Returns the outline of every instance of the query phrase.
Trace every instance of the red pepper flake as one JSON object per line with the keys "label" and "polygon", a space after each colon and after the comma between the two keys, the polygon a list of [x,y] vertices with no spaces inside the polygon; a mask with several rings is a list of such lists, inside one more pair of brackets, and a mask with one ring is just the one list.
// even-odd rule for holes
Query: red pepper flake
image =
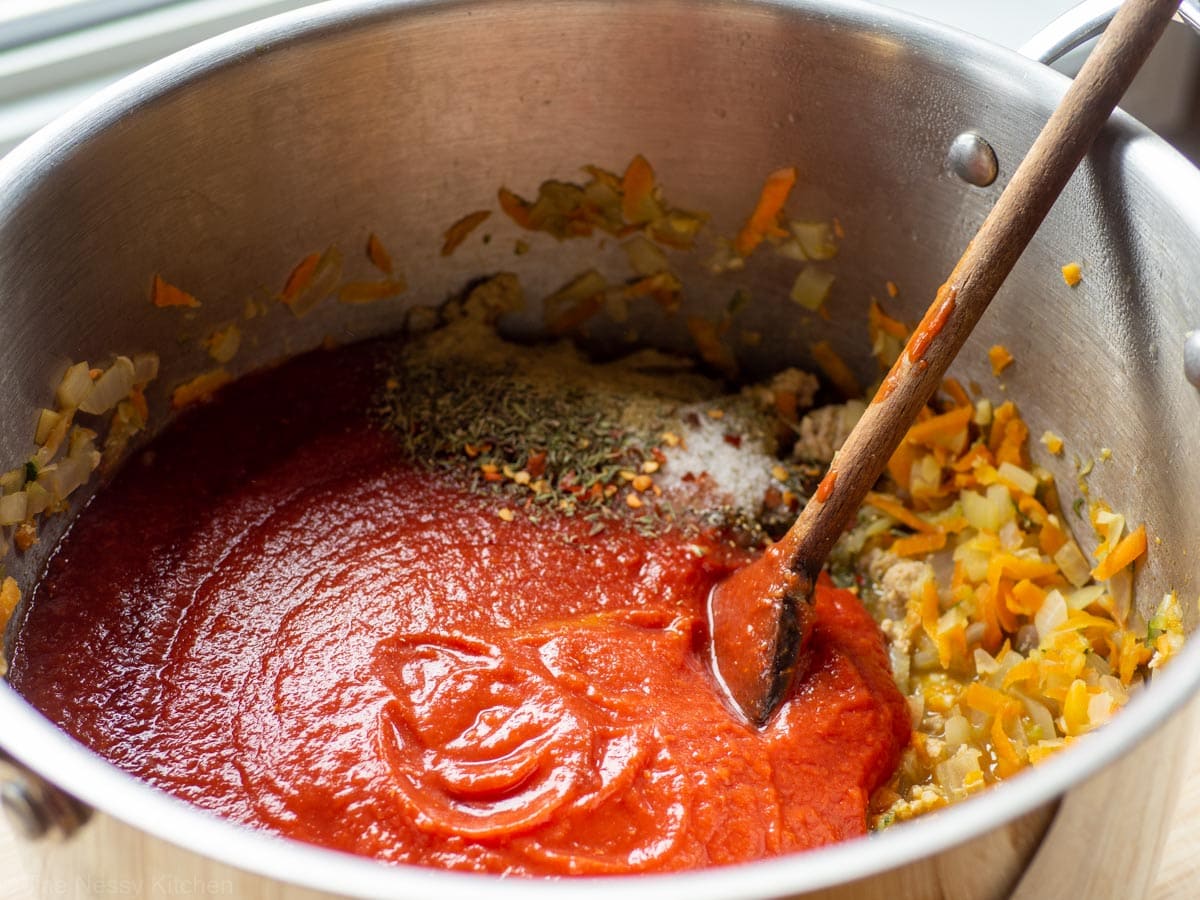
{"label": "red pepper flake", "polygon": [[530,455],[526,463],[525,469],[535,478],[538,478],[545,473],[547,456],[546,451],[540,451]]}
{"label": "red pepper flake", "polygon": [[743,439],[741,435],[733,433],[724,433],[723,438],[724,442],[736,448],[740,449]]}
{"label": "red pepper flake", "polygon": [[450,256],[455,249],[463,243],[470,233],[491,215],[491,210],[478,210],[463,217],[448,228],[444,234],[444,241],[441,251],[441,256]]}

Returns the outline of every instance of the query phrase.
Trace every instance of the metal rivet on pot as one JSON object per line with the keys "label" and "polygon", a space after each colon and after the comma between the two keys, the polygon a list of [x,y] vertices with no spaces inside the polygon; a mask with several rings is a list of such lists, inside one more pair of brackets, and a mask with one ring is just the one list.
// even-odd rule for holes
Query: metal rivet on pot
{"label": "metal rivet on pot", "polygon": [[985,188],[996,179],[998,172],[998,164],[996,155],[992,147],[980,136],[973,132],[964,132],[956,137],[950,147],[947,157],[947,167],[966,183]]}
{"label": "metal rivet on pot", "polygon": [[9,780],[0,784],[0,804],[9,823],[15,833],[26,840],[35,841],[45,836],[51,828],[51,818],[49,812],[34,794],[29,785],[20,780]]}
{"label": "metal rivet on pot", "polygon": [[1196,387],[1200,389],[1200,329],[1188,333],[1185,339],[1184,356],[1184,365],[1185,375],[1189,382]]}

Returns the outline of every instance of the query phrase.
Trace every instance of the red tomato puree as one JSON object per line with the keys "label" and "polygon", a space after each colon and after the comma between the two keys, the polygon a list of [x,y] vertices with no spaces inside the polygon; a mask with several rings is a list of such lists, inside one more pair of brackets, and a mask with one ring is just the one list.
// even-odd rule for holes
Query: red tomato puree
{"label": "red tomato puree", "polygon": [[366,415],[377,371],[369,347],[317,353],[238,383],[211,405],[186,414],[85,509],[50,562],[15,648],[11,681],[45,715],[126,770],[183,799],[247,825],[392,862],[529,875],[613,873],[720,865],[801,850],[865,833],[868,797],[891,776],[909,736],[909,710],[890,677],[880,634],[856,598],[824,581],[819,585],[808,672],[771,724],[760,732],[733,716],[716,690],[706,660],[703,605],[713,583],[749,557],[710,535],[645,537],[616,523],[597,536],[579,519],[502,520],[497,498],[471,492],[449,472],[413,465]]}

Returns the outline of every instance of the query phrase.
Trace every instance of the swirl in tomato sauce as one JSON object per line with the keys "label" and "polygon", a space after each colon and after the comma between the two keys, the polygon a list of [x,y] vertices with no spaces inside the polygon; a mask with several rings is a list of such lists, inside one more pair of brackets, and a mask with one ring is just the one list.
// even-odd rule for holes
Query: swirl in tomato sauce
{"label": "swirl in tomato sauce", "polygon": [[365,415],[377,370],[366,348],[307,356],[233,386],[212,405],[185,416],[154,444],[152,461],[134,462],[84,511],[48,566],[16,645],[10,677],[18,690],[62,727],[122,767],[166,791],[252,827],[393,862],[525,875],[590,874],[670,870],[731,863],[802,850],[865,833],[868,798],[892,773],[909,735],[908,707],[890,679],[881,636],[857,599],[823,580],[818,586],[807,676],[763,731],[745,725],[722,701],[706,665],[703,605],[712,585],[749,556],[711,536],[649,538],[615,521],[598,537],[583,520],[499,518],[494,500],[471,492],[446,473],[413,465]]}

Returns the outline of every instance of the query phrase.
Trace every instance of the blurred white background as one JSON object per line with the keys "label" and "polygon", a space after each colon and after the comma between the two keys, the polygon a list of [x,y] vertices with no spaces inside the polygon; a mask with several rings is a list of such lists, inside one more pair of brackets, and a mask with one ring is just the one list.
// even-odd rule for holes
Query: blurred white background
{"label": "blurred white background", "polygon": [[[148,63],[201,40],[270,15],[310,4],[312,0],[0,0],[0,156],[28,135],[93,92]],[[1200,39],[1178,23],[1171,29],[1124,103],[1128,110],[1197,159],[1200,155]],[[881,0],[882,5],[898,8],[966,30],[1013,48],[1021,45],[1054,18],[1075,4],[1076,0]],[[1059,64],[1068,73],[1078,66],[1079,54]]]}

